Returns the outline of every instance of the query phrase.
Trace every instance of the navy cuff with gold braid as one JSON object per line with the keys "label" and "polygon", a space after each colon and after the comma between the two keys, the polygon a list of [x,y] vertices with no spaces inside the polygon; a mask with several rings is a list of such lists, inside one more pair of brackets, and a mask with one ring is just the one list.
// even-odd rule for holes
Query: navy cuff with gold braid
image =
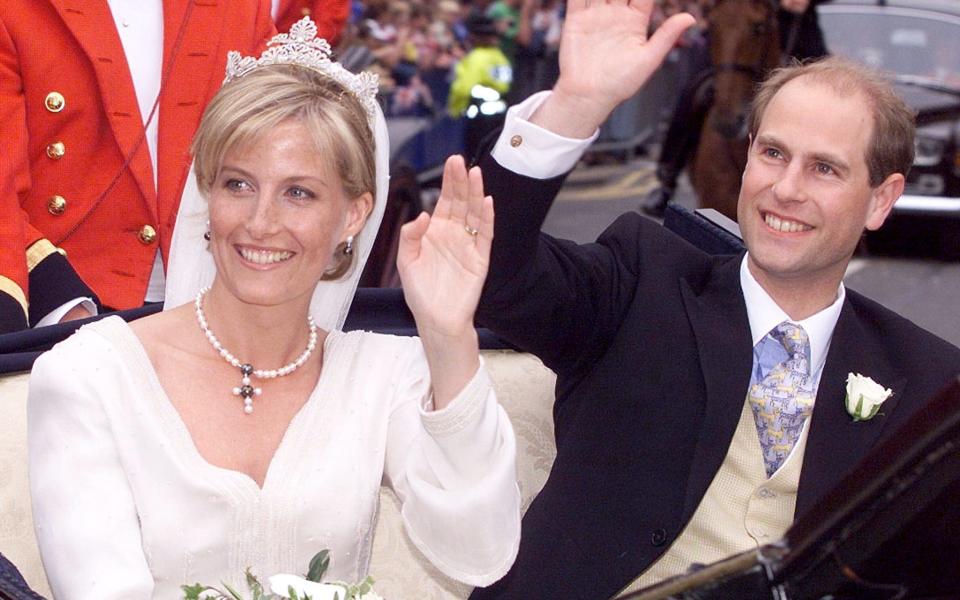
{"label": "navy cuff with gold braid", "polygon": [[[19,291],[19,287],[14,284],[7,278],[0,276],[0,334],[21,330],[27,328],[27,315],[24,306],[16,296],[16,291]],[[10,290],[5,289],[11,286]]]}
{"label": "navy cuff with gold braid", "polygon": [[29,326],[33,327],[46,315],[70,300],[80,297],[91,297],[99,306],[99,301],[95,295],[74,270],[63,253],[46,240],[40,240],[28,248],[27,254],[29,273]]}

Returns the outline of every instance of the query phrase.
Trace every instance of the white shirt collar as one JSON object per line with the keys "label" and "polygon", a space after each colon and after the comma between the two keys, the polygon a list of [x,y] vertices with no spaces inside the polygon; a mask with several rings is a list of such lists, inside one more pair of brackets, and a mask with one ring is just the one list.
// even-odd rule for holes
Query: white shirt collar
{"label": "white shirt collar", "polygon": [[811,374],[818,375],[823,367],[834,329],[840,314],[845,297],[845,288],[842,281],[839,286],[836,299],[832,304],[811,316],[800,321],[794,321],[777,304],[754,278],[747,265],[748,254],[745,254],[740,267],[740,281],[745,302],[754,346],[777,325],[784,321],[791,321],[803,327],[807,334],[810,344]]}

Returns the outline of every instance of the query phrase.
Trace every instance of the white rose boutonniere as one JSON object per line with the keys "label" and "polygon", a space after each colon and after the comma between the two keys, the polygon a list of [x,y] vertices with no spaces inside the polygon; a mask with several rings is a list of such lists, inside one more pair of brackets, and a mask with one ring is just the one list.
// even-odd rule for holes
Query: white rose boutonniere
{"label": "white rose boutonniere", "polygon": [[854,422],[869,420],[876,415],[885,401],[893,394],[892,390],[885,388],[869,377],[858,374],[850,373],[847,378],[845,406],[847,411],[852,417]]}

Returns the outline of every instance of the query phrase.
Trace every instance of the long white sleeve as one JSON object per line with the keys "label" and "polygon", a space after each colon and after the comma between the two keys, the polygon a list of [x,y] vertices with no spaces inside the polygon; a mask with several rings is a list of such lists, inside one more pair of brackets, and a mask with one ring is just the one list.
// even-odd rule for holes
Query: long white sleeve
{"label": "long white sleeve", "polygon": [[515,437],[506,413],[498,404],[486,370],[482,364],[474,376],[448,406],[438,411],[426,411],[423,406],[429,402],[429,379],[421,347],[418,342],[412,347],[408,385],[398,388],[389,423],[385,468],[388,480],[402,501],[402,515],[408,535],[419,550],[447,576],[475,586],[489,585],[506,574],[514,560],[519,546],[520,524],[520,497],[516,480]]}
{"label": "long white sleeve", "polygon": [[115,352],[94,334],[84,332],[55,347],[36,361],[30,380],[28,402],[29,471],[34,523],[44,566],[53,593],[58,600],[134,600],[151,598],[154,583],[142,549],[137,513],[132,493],[127,481],[108,418],[101,404],[100,385],[109,386],[117,374]]}

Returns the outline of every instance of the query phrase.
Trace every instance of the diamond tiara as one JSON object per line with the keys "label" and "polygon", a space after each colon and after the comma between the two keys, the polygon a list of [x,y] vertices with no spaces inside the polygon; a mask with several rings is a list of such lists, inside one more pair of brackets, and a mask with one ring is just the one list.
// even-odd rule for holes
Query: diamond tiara
{"label": "diamond tiara", "polygon": [[378,77],[374,74],[366,72],[354,75],[339,63],[331,60],[332,49],[327,41],[317,37],[317,26],[307,15],[292,26],[289,33],[276,35],[267,44],[267,48],[259,58],[241,56],[238,51],[230,51],[227,56],[225,84],[263,66],[279,64],[295,65],[311,69],[333,79],[357,97],[372,123],[377,108],[376,97],[378,90]]}

